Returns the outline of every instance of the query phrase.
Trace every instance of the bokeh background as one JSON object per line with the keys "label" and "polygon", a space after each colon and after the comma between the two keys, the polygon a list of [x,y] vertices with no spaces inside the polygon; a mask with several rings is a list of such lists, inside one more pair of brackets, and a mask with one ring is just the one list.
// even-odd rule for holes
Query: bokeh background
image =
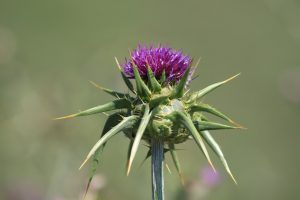
{"label": "bokeh background", "polygon": [[[239,184],[235,186],[225,173],[218,159],[213,157],[219,171],[219,176],[213,184],[206,182],[207,164],[202,154],[192,142],[181,145],[179,154],[188,184],[187,188],[183,188],[168,156],[167,161],[171,167],[172,175],[166,174],[166,199],[187,199],[186,194],[194,193],[195,199],[241,199],[245,200],[262,199],[282,200],[300,198],[299,181],[300,158],[299,154],[300,84],[300,4],[299,0],[255,0],[251,1],[239,0],[148,1],[54,0],[50,1],[34,0],[0,0],[0,195],[0,199],[17,200],[62,200],[81,199],[87,182],[89,167],[85,167],[82,171],[78,171],[78,167],[86,154],[98,138],[105,119],[105,115],[87,117],[63,121],[53,121],[52,118],[110,101],[111,98],[91,85],[87,80],[92,80],[104,86],[126,91],[114,61],[114,55],[123,61],[128,54],[128,48],[133,49],[139,44],[166,44],[183,51],[196,59],[202,57],[198,71],[199,77],[192,83],[192,90],[200,89],[211,83],[223,80],[241,71],[241,76],[208,96],[206,100],[248,128],[246,131],[234,131],[214,132],[215,136],[222,146]],[[128,140],[121,135],[113,138],[105,150],[97,175],[87,199],[132,200],[149,200],[151,196],[149,160],[140,169],[139,165],[146,154],[146,148],[142,146],[134,163],[133,172],[128,178],[125,174],[125,164]]]}

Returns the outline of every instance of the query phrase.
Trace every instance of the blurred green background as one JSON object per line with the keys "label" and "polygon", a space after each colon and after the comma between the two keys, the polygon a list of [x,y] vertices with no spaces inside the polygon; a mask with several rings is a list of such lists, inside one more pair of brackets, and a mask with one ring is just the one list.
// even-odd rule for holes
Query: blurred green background
{"label": "blurred green background", "polygon": [[[207,97],[206,100],[249,129],[245,131],[229,131],[213,133],[222,146],[239,184],[236,187],[226,174],[218,159],[213,157],[221,176],[221,184],[210,188],[201,187],[194,189],[203,193],[199,199],[269,199],[276,200],[300,198],[299,181],[300,158],[299,154],[300,82],[300,2],[296,0],[255,0],[251,1],[231,0],[221,1],[209,0],[177,1],[146,1],[54,0],[50,1],[36,0],[0,0],[0,131],[0,199],[17,200],[34,199],[58,200],[81,199],[87,181],[89,168],[78,171],[78,167],[89,150],[98,138],[105,119],[104,115],[81,118],[63,121],[53,121],[52,118],[110,101],[110,97],[93,87],[87,80],[92,80],[104,86],[124,91],[125,89],[114,61],[114,55],[123,60],[128,54],[128,48],[133,49],[139,44],[162,43],[181,50],[197,59],[201,56],[202,60],[197,72],[200,76],[192,83],[192,90],[200,89],[211,83],[223,80],[241,71],[241,76]],[[134,163],[133,172],[128,178],[125,174],[125,165],[128,140],[123,136],[115,136],[106,149],[97,176],[87,199],[131,200],[136,199],[142,200],[150,199],[151,195],[149,160],[139,169],[139,165],[145,155],[147,149],[142,146]],[[186,177],[190,183],[201,182],[200,172],[207,164],[201,153],[191,141],[179,146],[183,149],[179,154]],[[184,190],[168,156],[166,161],[171,165],[172,175],[166,174],[166,199],[185,199],[178,196]]]}

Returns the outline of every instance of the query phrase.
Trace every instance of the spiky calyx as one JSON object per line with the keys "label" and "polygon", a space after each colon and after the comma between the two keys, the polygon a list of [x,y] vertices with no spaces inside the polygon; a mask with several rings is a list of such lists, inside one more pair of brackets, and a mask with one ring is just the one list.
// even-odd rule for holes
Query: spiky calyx
{"label": "spiky calyx", "polygon": [[[106,143],[110,138],[118,133],[122,132],[130,139],[127,168],[127,174],[129,174],[133,161],[140,143],[143,139],[150,147],[153,140],[157,140],[162,141],[166,149],[165,153],[170,151],[172,157],[177,170],[182,180],[182,174],[178,158],[176,152],[175,144],[182,143],[192,137],[212,167],[213,166],[205,144],[205,141],[221,160],[226,170],[233,180],[236,182],[231,172],[219,145],[214,139],[209,132],[210,130],[231,129],[238,129],[243,128],[225,115],[216,109],[202,102],[201,99],[207,94],[236,77],[236,75],[224,81],[213,84],[197,92],[189,93],[184,89],[189,79],[191,66],[188,67],[177,84],[167,84],[163,81],[157,79],[154,75],[150,67],[147,68],[147,78],[142,78],[136,66],[132,64],[135,83],[135,87],[124,73],[116,58],[117,64],[121,72],[122,77],[125,83],[132,94],[128,93],[121,93],[93,84],[100,89],[116,98],[116,99],[106,104],[94,107],[81,112],[56,119],[62,119],[95,114],[116,110],[118,111],[109,116],[105,124],[101,138],[93,147],[80,167],[80,168],[93,156],[93,173],[99,160],[99,155],[102,151]],[[233,125],[227,125],[209,121],[203,113],[208,113],[222,118]],[[151,156],[151,150],[150,148],[147,157]]]}

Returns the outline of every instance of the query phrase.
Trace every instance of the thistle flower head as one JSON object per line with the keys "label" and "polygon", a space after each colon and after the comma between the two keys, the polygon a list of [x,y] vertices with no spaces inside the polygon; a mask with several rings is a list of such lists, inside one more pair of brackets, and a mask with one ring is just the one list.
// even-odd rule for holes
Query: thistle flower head
{"label": "thistle flower head", "polygon": [[184,73],[191,64],[192,60],[189,56],[185,55],[180,51],[175,50],[171,48],[160,45],[156,47],[151,46],[149,47],[140,45],[131,53],[131,57],[123,63],[123,68],[126,75],[131,78],[134,78],[133,65],[136,65],[139,72],[143,80],[148,79],[147,74],[147,67],[149,66],[157,80],[161,80],[163,73],[165,73],[167,83],[175,83],[179,81],[182,77]]}
{"label": "thistle flower head", "polygon": [[[117,60],[124,82],[132,93],[122,93],[93,84],[105,92],[115,97],[115,100],[74,114],[59,118],[60,119],[91,115],[115,110],[116,112],[109,115],[104,127],[100,140],[94,145],[81,166],[82,167],[88,159],[93,158],[97,165],[99,156],[107,141],[113,136],[121,132],[130,140],[128,157],[127,174],[129,173],[134,158],[137,152],[139,144],[143,141],[149,146],[149,151],[146,158],[150,157],[152,153],[151,145],[153,141],[157,141],[165,147],[164,153],[170,152],[177,170],[182,179],[182,173],[176,153],[176,149],[175,144],[182,143],[192,138],[200,149],[211,166],[213,167],[205,142],[220,159],[229,175],[235,181],[220,147],[209,132],[210,130],[232,129],[243,128],[227,116],[208,104],[203,103],[202,98],[209,93],[236,77],[237,75],[226,80],[212,84],[199,91],[193,92],[186,91],[185,85],[191,80],[191,75],[194,70],[191,70],[191,58],[182,54],[182,52],[176,51],[170,48],[161,46],[156,47],[150,46],[150,48],[139,46],[136,50],[131,53],[131,57],[121,67]],[[217,116],[231,124],[228,125],[211,121],[206,117],[206,113]],[[134,78],[135,86],[134,86],[129,78]]]}

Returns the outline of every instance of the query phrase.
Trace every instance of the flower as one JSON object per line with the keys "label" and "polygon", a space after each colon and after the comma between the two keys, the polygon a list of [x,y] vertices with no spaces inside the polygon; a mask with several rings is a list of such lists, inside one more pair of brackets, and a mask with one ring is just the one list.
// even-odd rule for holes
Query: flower
{"label": "flower", "polygon": [[219,185],[221,181],[221,178],[218,172],[213,170],[210,166],[208,166],[203,169],[202,168],[201,174],[202,182],[207,186],[213,187]]}
{"label": "flower", "polygon": [[[217,88],[238,76],[238,74],[223,81],[212,84],[198,91],[192,92],[186,89],[187,84],[192,80],[191,77],[196,67],[191,67],[192,59],[181,52],[164,46],[150,47],[139,45],[121,67],[116,57],[116,63],[120,69],[121,75],[125,83],[129,90],[125,93],[120,92],[99,86],[93,83],[96,87],[113,96],[114,100],[98,106],[56,119],[66,119],[76,117],[92,115],[112,111],[116,111],[109,115],[102,132],[101,137],[94,145],[81,165],[81,169],[87,161],[93,157],[93,165],[90,178],[87,187],[89,188],[92,178],[96,171],[96,167],[105,144],[116,134],[125,134],[129,140],[129,145],[127,163],[127,175],[129,175],[135,156],[142,141],[146,143],[149,149],[146,158],[151,157],[152,159],[151,169],[152,175],[152,197],[157,197],[156,199],[162,200],[164,195],[163,184],[163,165],[164,155],[169,150],[177,171],[182,181],[182,172],[176,152],[176,145],[184,142],[191,138],[199,148],[210,165],[214,169],[210,156],[205,144],[206,143],[221,160],[227,172],[235,183],[235,179],[232,174],[225,158],[218,143],[213,138],[209,131],[213,130],[230,129],[244,129],[239,125],[222,113],[209,105],[202,102],[203,97]],[[217,184],[219,180],[218,174],[213,174],[210,168],[203,173],[203,183],[213,186]],[[209,113],[223,119],[233,125],[228,125],[210,121],[205,117],[205,113]],[[135,86],[128,78],[134,78]]]}
{"label": "flower", "polygon": [[130,78],[134,78],[133,65],[136,65],[139,72],[143,80],[148,80],[147,73],[147,67],[149,66],[157,80],[160,80],[163,73],[165,72],[167,82],[170,83],[178,82],[180,80],[184,73],[191,64],[192,60],[189,56],[185,55],[180,51],[177,51],[171,48],[158,45],[158,47],[153,47],[152,45],[148,48],[147,46],[143,46],[139,45],[131,54],[131,58],[129,60],[125,59],[125,63],[123,65],[123,69],[125,74]]}

